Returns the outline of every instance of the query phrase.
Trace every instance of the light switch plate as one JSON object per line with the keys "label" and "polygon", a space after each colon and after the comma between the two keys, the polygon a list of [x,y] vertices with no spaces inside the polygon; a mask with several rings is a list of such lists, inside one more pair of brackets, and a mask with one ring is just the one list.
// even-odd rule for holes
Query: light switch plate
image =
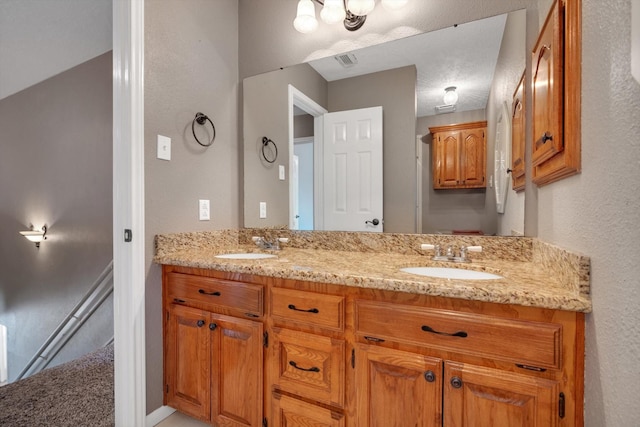
{"label": "light switch plate", "polygon": [[285,166],[283,165],[279,165],[279,180],[285,180]]}
{"label": "light switch plate", "polygon": [[200,200],[199,201],[199,220],[203,221],[210,220],[210,202],[211,201],[202,199]]}
{"label": "light switch plate", "polygon": [[267,206],[266,202],[260,202],[259,207],[259,218],[263,219],[267,217]]}
{"label": "light switch plate", "polygon": [[171,161],[171,138],[165,136],[157,135],[157,158],[162,160]]}

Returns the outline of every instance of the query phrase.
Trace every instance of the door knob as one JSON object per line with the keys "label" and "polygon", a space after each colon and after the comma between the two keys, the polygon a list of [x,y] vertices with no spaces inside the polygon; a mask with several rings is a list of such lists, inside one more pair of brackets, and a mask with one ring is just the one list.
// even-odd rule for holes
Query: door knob
{"label": "door knob", "polygon": [[369,220],[365,221],[365,224],[373,224],[371,225],[376,226],[381,222],[376,218],[372,219],[374,220]]}

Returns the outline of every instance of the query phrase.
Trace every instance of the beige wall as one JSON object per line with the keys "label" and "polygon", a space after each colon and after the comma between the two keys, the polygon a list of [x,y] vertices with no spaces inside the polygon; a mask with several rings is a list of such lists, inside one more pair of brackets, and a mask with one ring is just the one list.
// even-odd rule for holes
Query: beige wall
{"label": "beige wall", "polygon": [[385,232],[412,233],[416,230],[415,200],[416,184],[415,142],[416,114],[416,66],[409,66],[331,82],[329,86],[328,106],[331,112],[378,106],[383,106],[383,212]]}
{"label": "beige wall", "polygon": [[[327,102],[327,82],[306,63],[247,78],[243,82],[244,194],[244,226],[249,227],[289,226],[289,180],[278,180],[278,166],[283,164],[288,174],[289,169],[288,100],[288,85],[290,84],[320,105],[326,108]],[[261,153],[262,139],[265,135],[277,144],[278,156],[274,164],[264,160]],[[259,202],[267,202],[267,218],[259,218]]]}
{"label": "beige wall", "polygon": [[[35,85],[0,100],[0,313],[0,323],[8,328],[8,347],[9,381],[14,380],[48,337],[70,312],[112,260],[112,57],[108,52]],[[112,298],[109,297],[49,366],[68,361],[101,347],[113,337],[113,321]],[[37,227],[48,226],[47,238],[38,249],[18,233],[29,228],[30,223]]]}
{"label": "beige wall", "polygon": [[[153,238],[156,234],[163,233],[233,228],[240,226],[240,185],[238,127],[238,23],[237,0],[146,0],[145,5],[145,204],[147,278],[146,289],[147,411],[151,412],[162,405],[162,349],[161,284],[160,267],[152,263],[154,249]],[[203,112],[211,118],[216,127],[216,139],[212,146],[205,148],[196,143],[191,133],[191,124],[196,112]],[[158,134],[172,138],[172,161],[156,160],[156,138]],[[211,203],[211,221],[198,221],[198,199],[209,199]]]}

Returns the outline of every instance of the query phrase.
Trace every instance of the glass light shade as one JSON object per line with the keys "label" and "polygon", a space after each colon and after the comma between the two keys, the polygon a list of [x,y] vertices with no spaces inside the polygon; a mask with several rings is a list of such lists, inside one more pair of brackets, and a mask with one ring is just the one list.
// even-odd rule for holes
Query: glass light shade
{"label": "glass light shade", "polygon": [[458,99],[458,95],[456,91],[456,87],[452,87],[445,88],[445,94],[443,100],[445,105],[454,105],[457,103]]}
{"label": "glass light shade", "polygon": [[346,13],[344,8],[344,4],[342,0],[325,0],[324,5],[322,9],[320,14],[321,18],[324,22],[328,24],[332,24],[340,22],[344,20],[346,16]]}
{"label": "glass light shade", "polygon": [[381,2],[383,6],[384,7],[389,10],[396,10],[401,8],[407,4],[409,0],[382,0]]}
{"label": "glass light shade", "polygon": [[375,5],[375,0],[350,0],[347,2],[347,6],[350,12],[358,16],[363,16],[368,14],[374,9]]}
{"label": "glass light shade", "polygon": [[22,235],[30,241],[33,242],[38,243],[43,241],[44,239],[44,231],[28,230],[30,231],[20,231],[21,236]]}
{"label": "glass light shade", "polygon": [[317,28],[318,24],[317,20],[315,16],[315,8],[312,0],[300,0],[297,7],[297,15],[293,22],[294,28],[298,31],[302,33],[308,33],[313,31]]}

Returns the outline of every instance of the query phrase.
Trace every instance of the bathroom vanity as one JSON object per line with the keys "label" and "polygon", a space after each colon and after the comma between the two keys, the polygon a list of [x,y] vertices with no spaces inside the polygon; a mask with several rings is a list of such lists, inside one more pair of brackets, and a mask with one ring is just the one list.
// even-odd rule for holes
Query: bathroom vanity
{"label": "bathroom vanity", "polygon": [[[156,262],[163,265],[164,356],[165,404],[213,425],[238,426],[438,426],[445,425],[574,426],[583,425],[584,313],[590,311],[588,258],[527,238],[409,235],[372,236],[365,233],[288,233],[291,242],[269,259],[221,259],[215,255],[234,253],[265,253],[249,243],[251,231],[240,231],[237,240],[211,232],[158,236]],[[400,271],[403,266],[422,265],[451,267],[450,263],[432,261],[430,252],[421,250],[419,242],[458,246],[483,243],[485,250],[468,263],[452,267],[496,273],[501,279],[475,280],[424,277]]]}

